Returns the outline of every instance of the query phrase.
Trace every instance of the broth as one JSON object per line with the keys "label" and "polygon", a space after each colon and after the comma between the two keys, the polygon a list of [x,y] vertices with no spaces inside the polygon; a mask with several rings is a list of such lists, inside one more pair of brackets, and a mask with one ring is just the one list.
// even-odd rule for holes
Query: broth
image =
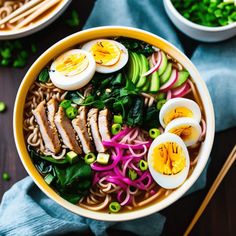
{"label": "broth", "polygon": [[[71,202],[87,209],[96,211],[113,212],[110,205],[115,201],[122,208],[118,211],[128,211],[156,203],[171,194],[176,188],[168,189],[160,186],[150,171],[147,152],[154,139],[150,134],[150,130],[155,127],[161,131],[160,124],[153,123],[159,114],[158,103],[161,99],[157,96],[168,96],[167,91],[160,93],[158,88],[153,85],[150,78],[155,71],[151,73],[145,83],[149,80],[150,84],[147,90],[144,83],[141,88],[137,87],[141,77],[139,73],[137,82],[133,77],[136,73],[132,63],[133,55],[144,62],[149,62],[151,67],[153,57],[162,55],[163,62],[167,58],[164,74],[170,63],[172,67],[171,76],[176,71],[181,74],[183,80],[182,85],[178,85],[185,93],[184,98],[197,102],[201,112],[201,122],[205,121],[205,116],[202,103],[193,81],[188,74],[184,81],[183,76],[186,71],[183,66],[160,50],[155,51],[150,44],[132,39],[124,39],[119,37],[94,43],[90,50],[96,50],[95,60],[99,57],[97,65],[100,71],[94,74],[90,82],[80,88],[73,91],[68,91],[56,86],[58,76],[64,76],[69,81],[72,69],[76,70],[76,78],[90,66],[89,56],[84,52],[87,44],[79,45],[79,49],[70,50],[50,63],[51,68],[45,67],[29,90],[25,103],[24,122],[24,130],[29,152],[36,167],[46,181],[50,185],[63,197]],[[198,154],[201,147],[201,143],[204,139],[204,135],[194,144],[187,148],[190,160],[189,178],[198,160]],[[118,62],[126,52],[123,46],[129,47],[129,60],[122,70],[118,69],[112,72],[101,72],[101,66],[111,60],[116,61],[111,65],[107,66],[106,70],[111,70],[112,66],[120,66]],[[50,130],[52,130],[55,143],[59,142],[58,151],[54,142],[46,143],[45,134],[50,141]],[[72,172],[77,168],[88,169],[82,176],[77,176],[79,172]],[[116,42],[123,43],[120,56],[115,56],[119,51],[116,46]],[[140,102],[138,112],[131,112],[137,102]],[[128,103],[124,101],[122,106],[118,105],[122,99],[128,99]],[[118,132],[114,129],[114,125],[121,128]],[[164,76],[159,76],[158,80],[164,80]],[[52,104],[55,110],[52,117]],[[67,134],[63,131],[68,127]],[[112,122],[109,116],[114,116]],[[177,91],[172,89],[172,94]],[[139,114],[144,114],[140,119]],[[54,136],[59,136],[57,141]],[[86,60],[81,64],[81,60]],[[160,69],[164,67],[160,64]],[[147,116],[151,117],[148,121]],[[101,143],[97,142],[101,139]]]}
{"label": "broth", "polygon": [[[11,14],[16,10],[23,6],[27,3],[31,1],[29,0],[17,0],[13,2],[14,1],[4,0],[2,2],[3,5],[0,4],[0,20],[2,20],[6,17]],[[46,18],[60,6],[63,2],[64,1],[60,1],[41,14],[35,18],[29,23],[19,29],[26,28],[31,25],[35,24],[40,21],[41,21]],[[13,23],[11,23],[7,22],[7,23],[0,25],[0,31],[7,31],[16,30],[18,26],[22,21],[28,17],[29,16],[26,16]]]}

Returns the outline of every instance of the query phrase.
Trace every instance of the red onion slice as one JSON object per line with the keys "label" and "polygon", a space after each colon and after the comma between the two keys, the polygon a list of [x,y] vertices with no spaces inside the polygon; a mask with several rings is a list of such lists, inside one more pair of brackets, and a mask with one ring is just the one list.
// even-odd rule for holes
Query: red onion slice
{"label": "red onion slice", "polygon": [[169,80],[164,84],[161,86],[159,91],[162,92],[167,92],[173,85],[177,80],[178,78],[178,71],[175,69],[173,69]]}
{"label": "red onion slice", "polygon": [[167,95],[167,100],[171,99],[172,97],[172,91],[170,90],[168,90]]}
{"label": "red onion slice", "polygon": [[[145,77],[153,73],[157,70],[158,70],[161,64],[162,60],[162,56],[161,52],[159,52],[157,53],[158,59],[157,63],[155,60],[155,55],[153,52],[151,61],[154,66],[148,71],[141,75],[143,76],[141,77]],[[153,63],[154,62],[156,63]]]}
{"label": "red onion slice", "polygon": [[185,83],[181,86],[178,88],[172,90],[172,96],[173,98],[182,97],[188,93],[191,88],[189,84],[190,83],[185,82],[187,83]]}

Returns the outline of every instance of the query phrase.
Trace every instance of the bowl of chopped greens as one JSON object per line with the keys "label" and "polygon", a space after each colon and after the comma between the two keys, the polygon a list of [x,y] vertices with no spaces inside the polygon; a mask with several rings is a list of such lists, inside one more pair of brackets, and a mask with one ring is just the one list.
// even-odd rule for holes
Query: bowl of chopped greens
{"label": "bowl of chopped greens", "polygon": [[236,35],[236,0],[202,0],[198,1],[190,0],[187,1],[183,0],[164,0],[164,4],[167,14],[175,26],[181,31],[185,34],[194,39],[205,42],[217,42],[225,40],[230,38]]}

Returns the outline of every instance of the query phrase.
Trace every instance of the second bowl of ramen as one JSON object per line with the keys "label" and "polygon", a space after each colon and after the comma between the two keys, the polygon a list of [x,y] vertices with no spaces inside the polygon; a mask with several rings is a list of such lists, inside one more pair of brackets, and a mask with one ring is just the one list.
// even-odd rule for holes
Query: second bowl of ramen
{"label": "second bowl of ramen", "polygon": [[145,216],[167,207],[183,195],[195,182],[205,166],[211,150],[214,136],[214,112],[208,91],[194,65],[175,47],[157,36],[137,29],[125,27],[100,27],[77,33],[62,40],[46,51],[31,67],[23,80],[16,99],[14,115],[14,132],[17,148],[23,164],[38,186],[50,197],[68,210],[83,216],[100,220],[117,221],[129,220]]}
{"label": "second bowl of ramen", "polygon": [[0,2],[0,40],[20,38],[29,35],[38,31],[44,28],[51,23],[63,13],[65,9],[69,6],[71,0],[16,0],[14,1],[4,0]]}

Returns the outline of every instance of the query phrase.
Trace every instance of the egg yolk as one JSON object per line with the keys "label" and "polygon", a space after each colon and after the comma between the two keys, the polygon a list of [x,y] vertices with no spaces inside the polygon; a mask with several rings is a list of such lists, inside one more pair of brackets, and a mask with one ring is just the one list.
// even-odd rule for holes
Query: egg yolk
{"label": "egg yolk", "polygon": [[119,61],[121,54],[121,52],[119,48],[116,44],[109,41],[104,40],[98,42],[91,47],[91,50],[90,50],[93,55],[96,62],[98,64],[105,66],[110,66],[115,64]]}
{"label": "egg yolk", "polygon": [[185,141],[189,139],[196,138],[197,134],[197,131],[190,125],[186,125],[184,126],[180,126],[169,130],[168,132],[173,133],[179,136]]}
{"label": "egg yolk", "polygon": [[160,144],[154,148],[152,155],[152,164],[154,169],[158,172],[162,174],[171,175],[176,174],[183,170],[186,165],[186,159],[183,150],[181,146],[174,142],[166,142]]}
{"label": "egg yolk", "polygon": [[184,117],[188,117],[192,118],[193,116],[193,112],[189,109],[185,107],[178,107],[168,112],[167,113],[164,117],[163,120],[165,124],[167,124],[171,121],[177,118]]}
{"label": "egg yolk", "polygon": [[89,63],[89,61],[86,55],[82,53],[76,53],[78,54],[63,55],[63,56],[58,58],[55,62],[55,69],[58,73],[59,72],[65,76],[73,76],[81,73],[88,67]]}

